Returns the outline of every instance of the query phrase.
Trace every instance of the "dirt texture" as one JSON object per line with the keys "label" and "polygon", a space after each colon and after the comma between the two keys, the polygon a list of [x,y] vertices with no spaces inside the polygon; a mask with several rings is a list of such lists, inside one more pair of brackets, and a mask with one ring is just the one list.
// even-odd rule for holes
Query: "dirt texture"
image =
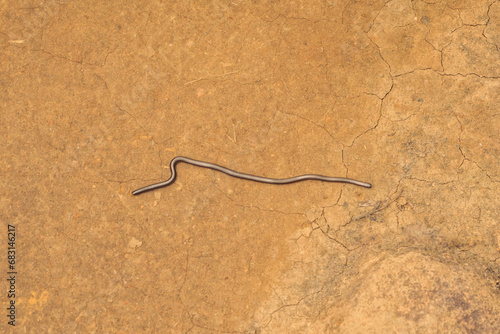
{"label": "dirt texture", "polygon": [[[500,321],[500,0],[184,1],[82,1],[60,0],[22,1],[0,0],[0,190],[2,290],[8,291],[7,225],[16,227],[16,327],[7,324],[8,295],[2,292],[0,332],[39,333],[498,333]],[[342,184],[310,181],[278,186],[241,180],[210,170],[179,163],[177,182],[166,188],[132,197],[131,190],[169,178],[169,160],[179,155],[215,163],[242,172],[279,179],[309,173],[354,178],[374,184],[371,189]]]}

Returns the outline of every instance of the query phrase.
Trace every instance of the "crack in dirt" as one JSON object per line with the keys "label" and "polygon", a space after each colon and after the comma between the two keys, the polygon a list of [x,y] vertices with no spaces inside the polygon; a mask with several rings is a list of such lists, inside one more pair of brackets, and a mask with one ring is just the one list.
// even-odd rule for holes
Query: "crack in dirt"
{"label": "crack in dirt", "polygon": [[324,290],[324,286],[322,286],[321,289],[306,295],[307,296],[302,297],[300,300],[295,303],[286,304],[281,306],[270,313],[269,318],[270,318],[268,322],[261,327],[265,328],[272,322],[274,314],[281,311],[286,308],[293,307],[295,307],[302,303],[305,299],[311,297],[320,293]]}
{"label": "crack in dirt", "polygon": [[490,181],[496,183],[500,183],[500,180],[496,180],[489,174],[487,170],[482,167],[479,163],[472,159],[466,156],[466,155],[463,150],[462,139],[462,134],[464,130],[463,127],[461,120],[453,109],[452,112],[460,126],[460,130],[458,138],[459,143],[458,148],[462,156],[462,160],[458,167],[458,168],[462,167],[463,163],[466,161],[468,161],[474,164],[488,177]]}

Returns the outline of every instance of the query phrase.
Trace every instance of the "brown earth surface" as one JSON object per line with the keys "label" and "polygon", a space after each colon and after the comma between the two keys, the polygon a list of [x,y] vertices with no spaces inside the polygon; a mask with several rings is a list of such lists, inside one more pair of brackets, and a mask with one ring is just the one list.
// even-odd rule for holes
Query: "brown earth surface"
{"label": "brown earth surface", "polygon": [[[24,333],[497,333],[500,323],[500,0],[242,1],[81,1],[61,0],[22,1],[0,0],[0,89],[1,183],[0,213],[4,231],[1,240],[3,292],[0,330]],[[179,155],[216,163],[242,172],[278,178],[311,173],[355,178],[374,184],[371,189],[342,184],[310,181],[280,186],[243,181],[211,170],[179,163],[177,182],[169,187],[132,197],[131,190],[169,178],[169,160]],[[7,324],[8,288],[8,224],[16,227],[16,327]]]}

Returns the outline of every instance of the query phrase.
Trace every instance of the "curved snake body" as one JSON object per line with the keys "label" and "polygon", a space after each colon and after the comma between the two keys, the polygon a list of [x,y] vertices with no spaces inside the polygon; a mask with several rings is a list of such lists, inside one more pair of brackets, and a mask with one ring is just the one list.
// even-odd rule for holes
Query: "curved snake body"
{"label": "curved snake body", "polygon": [[180,156],[173,158],[170,164],[171,175],[168,180],[143,187],[132,192],[133,195],[138,195],[145,192],[153,190],[170,185],[175,181],[177,175],[175,167],[178,162],[184,162],[195,166],[212,169],[226,174],[241,179],[270,184],[286,184],[308,180],[315,180],[327,182],[333,182],[346,183],[368,188],[373,186],[369,183],[341,177],[332,177],[313,174],[302,175],[294,177],[282,179],[277,179],[264,177],[238,172],[222,166],[215,164]]}

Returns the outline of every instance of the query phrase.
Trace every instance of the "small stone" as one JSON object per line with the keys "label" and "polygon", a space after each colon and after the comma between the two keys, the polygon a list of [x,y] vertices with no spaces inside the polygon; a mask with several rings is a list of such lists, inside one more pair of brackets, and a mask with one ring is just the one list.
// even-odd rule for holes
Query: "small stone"
{"label": "small stone", "polygon": [[142,244],[142,242],[133,237],[131,237],[133,238],[129,241],[128,246],[129,247],[134,249],[141,246]]}

